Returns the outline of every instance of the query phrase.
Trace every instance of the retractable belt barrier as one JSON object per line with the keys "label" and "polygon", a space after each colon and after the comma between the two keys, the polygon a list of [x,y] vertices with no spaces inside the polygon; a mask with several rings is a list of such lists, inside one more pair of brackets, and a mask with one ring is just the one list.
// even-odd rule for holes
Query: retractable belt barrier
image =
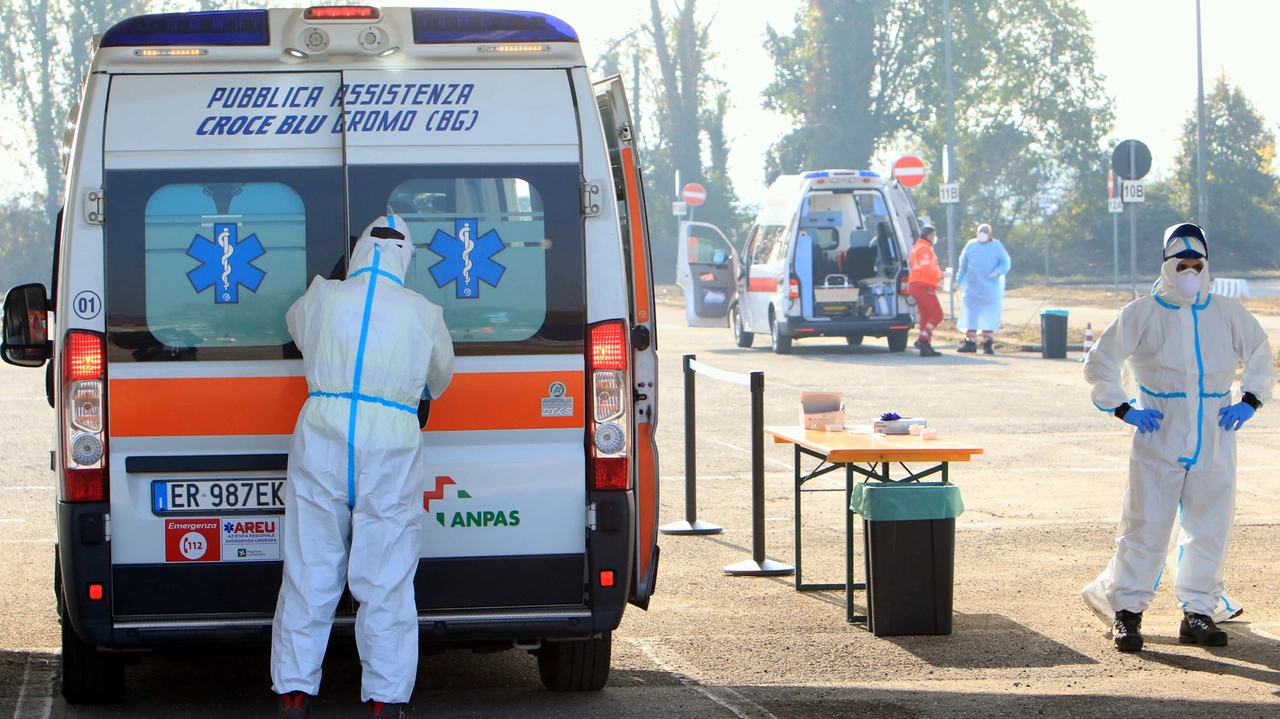
{"label": "retractable belt barrier", "polygon": [[752,478],[752,518],[753,550],[752,559],[725,566],[723,570],[726,574],[753,576],[784,576],[794,574],[794,567],[765,558],[764,500],[764,373],[757,370],[748,374],[733,373],[698,362],[694,354],[684,354],[683,361],[685,416],[685,520],[664,525],[659,529],[663,534],[682,535],[706,535],[722,533],[723,527],[697,520],[696,493],[696,375],[701,374],[719,381],[749,387],[751,394],[752,416],[751,436]]}

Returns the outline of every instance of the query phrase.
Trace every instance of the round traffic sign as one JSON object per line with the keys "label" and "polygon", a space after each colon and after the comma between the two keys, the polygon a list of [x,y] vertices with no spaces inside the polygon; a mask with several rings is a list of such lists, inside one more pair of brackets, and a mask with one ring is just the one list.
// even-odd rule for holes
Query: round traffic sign
{"label": "round traffic sign", "polygon": [[1152,157],[1149,149],[1142,141],[1132,140],[1125,140],[1117,145],[1112,155],[1112,168],[1117,175],[1124,180],[1140,180],[1148,173],[1151,167]]}
{"label": "round traffic sign", "polygon": [[697,206],[702,204],[706,198],[706,190],[700,183],[688,183],[683,187],[682,194],[683,201],[690,206]]}
{"label": "round traffic sign", "polygon": [[922,160],[915,156],[908,155],[897,160],[894,164],[892,170],[893,177],[897,179],[902,186],[909,188],[917,187],[924,181],[925,173],[925,166]]}

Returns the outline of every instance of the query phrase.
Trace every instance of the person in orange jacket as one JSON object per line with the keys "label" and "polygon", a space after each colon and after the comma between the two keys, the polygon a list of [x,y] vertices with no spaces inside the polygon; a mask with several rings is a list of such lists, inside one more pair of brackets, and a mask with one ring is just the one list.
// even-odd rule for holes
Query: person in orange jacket
{"label": "person in orange jacket", "polygon": [[934,357],[942,354],[931,347],[931,333],[943,319],[943,311],[936,294],[944,274],[933,248],[936,241],[936,230],[933,226],[925,225],[921,231],[921,236],[915,243],[910,253],[909,294],[916,302],[920,318],[919,335],[917,343],[922,357]]}

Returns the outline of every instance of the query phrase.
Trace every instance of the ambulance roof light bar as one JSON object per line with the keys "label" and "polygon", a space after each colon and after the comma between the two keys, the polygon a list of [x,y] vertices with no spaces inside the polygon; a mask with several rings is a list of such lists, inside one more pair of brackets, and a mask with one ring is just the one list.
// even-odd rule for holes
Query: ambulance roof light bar
{"label": "ambulance roof light bar", "polygon": [[415,44],[449,44],[494,43],[527,44],[558,42],[578,43],[579,39],[573,28],[563,21],[550,15],[535,12],[455,9],[416,8],[411,11]]}
{"label": "ambulance roof light bar", "polygon": [[270,46],[268,10],[222,11],[154,14],[138,16],[121,21],[107,30],[102,37],[100,47],[173,46]]}

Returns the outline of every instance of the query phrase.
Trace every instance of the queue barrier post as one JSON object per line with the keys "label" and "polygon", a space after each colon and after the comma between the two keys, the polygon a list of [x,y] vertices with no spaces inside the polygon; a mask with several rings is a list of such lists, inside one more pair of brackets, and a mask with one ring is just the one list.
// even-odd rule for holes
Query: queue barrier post
{"label": "queue barrier post", "polygon": [[669,523],[660,527],[659,531],[664,534],[675,535],[706,535],[719,534],[724,530],[721,526],[697,520],[696,463],[696,372],[690,364],[697,359],[695,354],[685,354],[682,359],[684,388],[685,440],[685,520]]}
{"label": "queue barrier post", "polygon": [[764,473],[764,372],[756,371],[750,374],[750,382],[752,413],[752,514],[753,554],[752,559],[725,566],[722,570],[727,574],[737,576],[787,576],[795,573],[795,567],[768,559],[765,550],[765,525],[764,508],[765,498]]}

